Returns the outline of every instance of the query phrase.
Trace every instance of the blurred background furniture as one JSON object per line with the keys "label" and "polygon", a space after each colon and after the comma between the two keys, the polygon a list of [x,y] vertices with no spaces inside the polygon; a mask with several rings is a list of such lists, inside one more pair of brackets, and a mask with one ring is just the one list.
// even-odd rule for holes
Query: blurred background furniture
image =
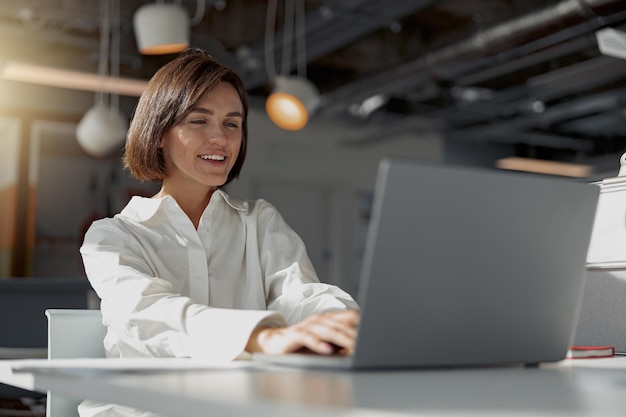
{"label": "blurred background furniture", "polygon": [[[50,308],[77,309],[97,308],[97,299],[87,279],[83,277],[73,278],[12,278],[0,279],[0,313],[3,317],[0,321],[0,359],[47,357],[47,323],[45,311]],[[0,398],[23,396],[30,393],[0,384]]]}

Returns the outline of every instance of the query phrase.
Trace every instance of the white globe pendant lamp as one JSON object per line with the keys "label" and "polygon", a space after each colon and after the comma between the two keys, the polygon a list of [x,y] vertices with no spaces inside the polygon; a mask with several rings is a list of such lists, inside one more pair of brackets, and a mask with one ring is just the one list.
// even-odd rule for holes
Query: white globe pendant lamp
{"label": "white globe pendant lamp", "polygon": [[76,132],[77,141],[84,151],[91,156],[99,158],[105,157],[121,147],[125,141],[128,124],[127,118],[115,107],[102,102],[96,104],[86,112],[80,121],[77,127]]}
{"label": "white globe pendant lamp", "polygon": [[180,5],[168,3],[154,3],[141,6],[135,13],[133,19],[133,23],[138,50],[145,55],[155,55],[177,53],[186,49],[189,45],[191,23],[187,10]]}
{"label": "white globe pendant lamp", "polygon": [[319,104],[319,91],[309,80],[303,77],[295,76],[277,76],[274,80],[274,88],[266,101],[266,111],[270,119],[278,126],[286,130],[296,131],[305,127],[311,114],[316,110]]}

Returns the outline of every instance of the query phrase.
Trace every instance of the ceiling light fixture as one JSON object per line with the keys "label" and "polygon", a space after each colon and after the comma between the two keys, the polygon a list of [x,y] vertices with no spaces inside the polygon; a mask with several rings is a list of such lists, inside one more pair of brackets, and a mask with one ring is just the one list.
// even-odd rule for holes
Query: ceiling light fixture
{"label": "ceiling light fixture", "polygon": [[310,115],[317,107],[319,103],[319,94],[315,86],[306,78],[277,76],[274,80],[274,88],[266,102],[266,110],[268,115],[273,122],[280,127],[286,130],[299,130],[305,127],[308,121]]}
{"label": "ceiling light fixture", "polygon": [[[278,126],[286,130],[296,131],[305,127],[311,115],[315,112],[319,105],[319,90],[306,78],[305,23],[305,6],[303,0],[287,0],[285,4],[285,19],[283,30],[282,63],[281,74],[276,73],[274,58],[273,36],[277,11],[277,0],[269,0],[267,9],[265,40],[265,60],[268,77],[272,80],[273,86],[272,91],[266,102],[266,111],[270,119]],[[297,44],[296,54],[297,76],[290,75],[291,67],[292,43],[295,38]],[[294,25],[296,32],[295,37],[293,33]]]}
{"label": "ceiling light fixture", "polygon": [[530,158],[514,157],[508,157],[496,160],[496,167],[502,169],[544,174],[570,177],[581,178],[591,177],[594,168],[590,165],[570,163],[557,161],[542,160]]}
{"label": "ceiling light fixture", "polygon": [[623,59],[626,59],[626,32],[611,28],[604,28],[595,32],[598,47],[601,53],[605,55]]}
{"label": "ceiling light fixture", "polygon": [[133,17],[133,23],[138,49],[141,54],[148,55],[156,55],[176,53],[183,51],[190,45],[190,32],[191,22],[187,11],[179,4],[169,4],[158,2],[156,3],[143,5],[136,11]]}
{"label": "ceiling light fixture", "polygon": [[[104,157],[121,147],[125,140],[128,123],[127,119],[119,110],[119,96],[115,94],[110,96],[110,102],[107,102],[107,96],[102,90],[95,94],[95,104],[83,117],[77,126],[76,133],[77,141],[84,151],[94,157]],[[119,42],[120,38],[119,9],[119,0],[101,0],[103,22],[101,26],[100,37],[99,74],[104,77],[106,75],[109,64],[109,52],[111,56],[111,71],[114,78],[119,77]],[[115,14],[115,30],[111,30],[113,20],[112,13]],[[109,9],[113,8],[114,12]]]}
{"label": "ceiling light fixture", "polygon": [[99,158],[106,157],[123,144],[128,126],[128,122],[118,109],[101,102],[96,104],[87,111],[77,126],[76,135],[78,141],[82,149],[91,156]]}

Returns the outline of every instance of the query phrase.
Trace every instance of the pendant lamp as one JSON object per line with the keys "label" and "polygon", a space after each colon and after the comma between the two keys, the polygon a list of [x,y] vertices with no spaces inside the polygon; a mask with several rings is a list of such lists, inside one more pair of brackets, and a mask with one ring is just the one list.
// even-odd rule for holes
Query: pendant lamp
{"label": "pendant lamp", "polygon": [[295,76],[290,77],[278,76],[274,80],[274,88],[271,93],[266,102],[266,111],[270,119],[278,126],[286,130],[296,131],[305,127],[311,114],[318,107],[319,101],[319,93],[317,88],[306,78]]}
{"label": "pendant lamp", "polygon": [[106,157],[123,144],[127,130],[128,125],[128,121],[125,116],[120,113],[118,109],[101,102],[96,104],[88,110],[79,123],[76,132],[77,139],[79,144],[85,152],[94,157]]}
{"label": "pendant lamp", "polygon": [[[268,0],[266,20],[265,47],[266,52],[265,61],[268,75],[273,83],[273,88],[265,103],[267,115],[276,125],[285,130],[296,131],[305,127],[309,119],[319,106],[319,92],[315,85],[306,78],[305,20],[304,0],[286,1],[285,8],[285,18],[283,27],[282,64],[281,74],[277,74],[274,64],[273,34],[277,12],[277,0]],[[290,75],[291,67],[292,44],[295,40],[297,44],[296,53],[297,75]]]}
{"label": "pendant lamp", "polygon": [[[127,119],[119,110],[119,96],[115,94],[108,97],[104,92],[104,85],[102,90],[96,93],[94,106],[88,110],[77,125],[76,136],[78,143],[85,152],[91,156],[100,158],[105,157],[121,147],[125,140],[128,123]],[[103,22],[100,32],[100,49],[98,73],[105,80],[109,63],[109,52],[114,60],[112,77],[119,78],[119,0],[101,0]],[[110,5],[115,9],[116,21],[116,28],[113,32],[114,41],[111,46],[111,38],[112,14],[110,10]]]}
{"label": "pendant lamp", "polygon": [[188,13],[181,5],[168,3],[154,3],[141,6],[135,13],[133,19],[133,24],[138,48],[139,52],[145,55],[155,55],[177,53],[186,49],[189,45],[191,23]]}

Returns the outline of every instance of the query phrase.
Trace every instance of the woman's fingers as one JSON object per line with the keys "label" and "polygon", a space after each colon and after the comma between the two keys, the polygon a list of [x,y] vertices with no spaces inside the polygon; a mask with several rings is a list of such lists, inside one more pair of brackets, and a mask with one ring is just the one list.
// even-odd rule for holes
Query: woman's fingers
{"label": "woman's fingers", "polygon": [[270,353],[285,353],[298,351],[304,348],[316,353],[323,354],[341,353],[350,354],[354,349],[359,318],[359,312],[353,310],[332,312],[312,316],[301,322],[289,327],[264,329],[258,336],[259,347],[262,351]]}
{"label": "woman's fingers", "polygon": [[338,348],[332,350],[338,350],[342,348],[353,348],[354,346],[356,335],[356,330],[352,328],[333,321],[325,321],[321,323],[314,323],[306,327],[305,331],[309,333],[316,339],[336,346]]}
{"label": "woman's fingers", "polygon": [[343,312],[345,311],[324,314],[318,317],[323,321],[325,326],[336,331],[346,335],[352,339],[356,339],[357,330],[359,319],[358,311],[350,310]]}

